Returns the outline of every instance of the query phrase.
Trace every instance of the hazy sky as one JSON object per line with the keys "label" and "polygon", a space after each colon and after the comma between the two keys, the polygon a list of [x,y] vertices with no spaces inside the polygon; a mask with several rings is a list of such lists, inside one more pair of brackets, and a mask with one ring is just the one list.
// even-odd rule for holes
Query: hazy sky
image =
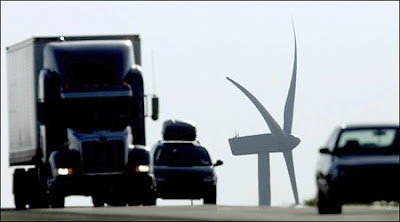
{"label": "hazy sky", "polygon": [[[221,159],[225,164],[215,169],[218,175],[218,204],[254,206],[258,204],[257,156],[232,156],[227,139],[235,136],[235,129],[243,136],[270,132],[263,119],[251,102],[236,88],[224,78],[228,76],[241,84],[257,97],[281,126],[283,125],[283,111],[291,76],[294,48],[291,15],[295,23],[298,47],[298,69],[293,128],[292,132],[303,141],[293,152],[300,201],[311,198],[316,194],[315,169],[318,150],[326,141],[331,131],[342,123],[399,123],[399,2],[117,2],[1,2],[1,207],[13,207],[12,182],[12,170],[8,166],[8,138],[6,64],[5,47],[35,36],[140,34],[142,41],[142,61],[146,93],[156,93],[160,98],[160,119],[155,122],[147,118],[147,142],[150,147],[161,138],[161,127],[164,119],[192,119],[197,123],[198,139],[207,146],[213,160]],[[282,154],[271,154],[271,185],[273,206],[284,206],[294,203],[290,182]],[[69,197],[66,205],[91,204],[90,198]],[[152,76],[152,53],[154,51],[155,85]],[[191,204],[183,201],[178,204]]]}

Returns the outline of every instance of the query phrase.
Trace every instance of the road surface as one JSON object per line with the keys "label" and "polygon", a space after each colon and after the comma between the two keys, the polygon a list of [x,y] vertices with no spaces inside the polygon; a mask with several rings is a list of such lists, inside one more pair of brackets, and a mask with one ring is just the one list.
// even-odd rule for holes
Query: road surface
{"label": "road surface", "polygon": [[189,220],[193,221],[198,220],[214,220],[218,221],[223,220],[235,220],[242,221],[246,220],[273,221],[291,220],[302,221],[349,221],[353,220],[362,221],[399,221],[399,207],[393,207],[355,206],[347,206],[343,208],[343,213],[338,215],[318,215],[316,208],[310,207],[251,207],[199,205],[201,206],[168,206],[146,207],[142,206],[130,207],[104,207],[100,208],[84,207],[69,207],[61,209],[37,209],[18,211],[11,209],[1,209],[1,221],[21,221],[25,220],[38,221],[43,221],[47,220],[56,221],[60,220],[79,221],[123,221],[131,220],[146,221],[157,220],[155,221],[168,220]]}

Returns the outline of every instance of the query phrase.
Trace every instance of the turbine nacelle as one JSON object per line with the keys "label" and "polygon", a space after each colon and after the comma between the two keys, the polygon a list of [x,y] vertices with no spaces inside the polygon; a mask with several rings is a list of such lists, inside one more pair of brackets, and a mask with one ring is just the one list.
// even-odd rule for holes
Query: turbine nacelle
{"label": "turbine nacelle", "polygon": [[292,135],[284,136],[287,137],[283,140],[275,138],[272,134],[259,134],[261,135],[256,135],[240,137],[235,137],[228,140],[230,145],[231,150],[233,155],[245,155],[263,153],[269,153],[290,151],[299,145],[300,139]]}
{"label": "turbine nacelle", "polygon": [[300,144],[301,140],[297,137],[293,135],[289,135],[288,137],[287,144],[290,149],[291,150],[298,146]]}
{"label": "turbine nacelle", "polygon": [[290,151],[292,150],[300,144],[301,140],[297,137],[293,135],[288,135],[285,140],[280,140],[276,142],[279,144],[280,150],[282,152],[286,151]]}

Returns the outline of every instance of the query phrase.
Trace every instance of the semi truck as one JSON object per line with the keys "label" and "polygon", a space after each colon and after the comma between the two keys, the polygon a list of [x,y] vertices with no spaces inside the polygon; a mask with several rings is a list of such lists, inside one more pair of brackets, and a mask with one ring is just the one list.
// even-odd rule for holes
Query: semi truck
{"label": "semi truck", "polygon": [[8,86],[9,146],[9,163],[14,169],[12,187],[16,209],[53,207],[57,208],[64,207],[65,197],[71,195],[83,195],[92,197],[93,205],[97,207],[107,204],[112,206],[131,205],[155,205],[155,179],[149,168],[150,154],[146,147],[145,134],[145,117],[151,116],[153,120],[158,120],[158,96],[144,93],[144,86],[141,66],[140,35],[110,35],[108,36],[72,36],[34,37],[10,46],[6,48]]}

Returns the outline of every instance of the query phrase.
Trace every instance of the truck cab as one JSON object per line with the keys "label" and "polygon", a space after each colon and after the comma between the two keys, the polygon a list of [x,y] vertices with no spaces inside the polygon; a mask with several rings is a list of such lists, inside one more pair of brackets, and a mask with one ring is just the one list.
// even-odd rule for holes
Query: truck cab
{"label": "truck cab", "polygon": [[[94,206],[113,205],[155,205],[155,180],[153,174],[149,171],[150,155],[145,145],[145,99],[143,79],[137,50],[137,42],[124,38],[93,37],[92,39],[77,38],[65,41],[50,41],[43,46],[41,57],[43,63],[35,84],[37,102],[35,107],[38,141],[35,153],[29,162],[35,166],[30,173],[18,168],[14,174],[14,195],[17,209],[24,209],[27,203],[32,207],[64,207],[64,197],[71,195],[81,195],[92,196]],[[37,190],[26,191],[23,183],[30,181],[36,184]],[[152,107],[158,107],[158,98],[154,97]],[[158,108],[152,115],[155,121],[158,117]]]}

